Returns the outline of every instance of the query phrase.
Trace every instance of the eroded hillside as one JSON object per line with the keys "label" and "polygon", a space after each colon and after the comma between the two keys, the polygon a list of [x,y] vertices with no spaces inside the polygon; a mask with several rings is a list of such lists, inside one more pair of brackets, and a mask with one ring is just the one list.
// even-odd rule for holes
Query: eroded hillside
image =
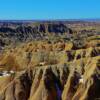
{"label": "eroded hillside", "polygon": [[[8,47],[4,46],[4,50],[3,51],[0,55],[0,100],[99,100],[100,98],[100,35],[96,33],[92,34],[92,33],[88,35],[80,33],[79,34],[75,33],[72,29],[68,28],[66,29],[68,30],[63,32],[63,35],[57,36],[50,36],[48,35],[48,38],[44,39],[32,40],[25,42],[26,43],[23,42],[14,46],[9,45]],[[48,30],[48,34],[55,34],[55,33],[59,35],[58,33],[62,34],[61,30],[63,30],[60,25],[60,29],[59,33],[58,30],[59,30],[56,25],[56,31],[51,32],[49,31]],[[55,24],[51,27],[55,28]],[[43,26],[40,27],[44,30]],[[69,34],[73,34],[70,37]]]}

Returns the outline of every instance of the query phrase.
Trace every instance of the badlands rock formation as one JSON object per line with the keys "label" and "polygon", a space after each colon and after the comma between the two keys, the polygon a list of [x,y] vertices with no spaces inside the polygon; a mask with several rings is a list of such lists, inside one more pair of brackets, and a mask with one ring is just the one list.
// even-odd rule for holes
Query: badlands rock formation
{"label": "badlands rock formation", "polygon": [[[65,24],[53,24],[49,23],[49,24],[45,23],[47,24],[40,24],[39,27],[42,31],[38,33],[41,34],[47,34],[48,38],[44,39],[40,39],[36,40],[38,37],[35,39],[29,41],[25,41],[21,43],[17,40],[18,45],[13,46],[15,45],[8,44],[1,46],[3,49],[0,55],[0,100],[99,100],[100,98],[100,35],[99,35],[97,30],[94,30],[98,33],[93,34],[92,32],[89,36],[85,34],[80,33],[80,35],[73,32],[73,28],[67,28]],[[6,38],[9,38],[9,33],[13,33],[2,29],[3,31],[2,35],[3,34],[5,33]],[[27,37],[31,32],[27,33],[28,32],[25,32]],[[15,36],[13,38],[11,34],[12,39],[19,38]],[[47,31],[46,28],[47,30],[46,26],[50,27]],[[19,37],[23,40],[25,38],[21,37]],[[67,35],[72,34],[71,37]],[[14,32],[14,36],[16,34],[18,34]],[[53,34],[57,34],[54,37]],[[4,74],[6,70],[6,74],[4,76]],[[21,34],[25,35],[23,32]],[[22,26],[21,29],[22,31]],[[60,28],[61,30],[58,29]],[[49,35],[52,34],[51,36]]]}

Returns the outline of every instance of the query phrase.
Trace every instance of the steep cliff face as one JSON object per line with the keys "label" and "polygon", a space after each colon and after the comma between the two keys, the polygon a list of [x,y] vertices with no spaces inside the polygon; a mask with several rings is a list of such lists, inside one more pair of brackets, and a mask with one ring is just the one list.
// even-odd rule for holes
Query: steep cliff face
{"label": "steep cliff face", "polygon": [[[99,71],[100,73],[99,66],[100,68],[99,63],[100,57],[95,57],[97,58],[92,58],[91,62],[87,61],[88,62],[83,65],[85,66],[81,66],[81,62],[80,64],[78,63],[77,65],[77,62],[71,63],[68,66],[67,64],[61,65],[55,65],[57,66],[52,65],[32,68],[32,69],[30,68],[26,71],[25,71],[13,79],[6,87],[0,94],[0,100],[86,100],[95,100],[95,99],[100,97],[99,89],[100,89]],[[80,82],[82,74],[83,75],[82,80],[84,81],[81,81]]]}
{"label": "steep cliff face", "polygon": [[[63,39],[61,35],[60,38],[55,38],[50,40],[46,39],[31,41],[23,43],[23,42],[18,45],[5,47],[4,51],[0,54],[0,100],[98,100],[100,97],[100,44],[100,35],[94,34],[96,35],[88,36],[85,37],[81,34],[80,36],[73,34],[71,35],[74,37],[67,38],[67,40],[65,36]],[[61,24],[55,24],[51,25],[50,23],[48,24],[40,24],[40,26],[35,30],[34,35],[36,31],[41,32],[41,35],[46,34],[44,33],[51,34],[61,34],[67,32],[69,32],[69,30],[67,31],[65,26]],[[25,28],[25,34],[23,31],[22,27],[17,26],[17,29],[20,30],[21,34],[28,36],[34,33],[31,33],[30,29],[27,30],[26,25]],[[48,26],[48,27],[50,29],[44,28]],[[10,32],[7,31],[5,34]],[[16,34],[15,31],[14,34]],[[3,30],[6,31],[5,29]]]}

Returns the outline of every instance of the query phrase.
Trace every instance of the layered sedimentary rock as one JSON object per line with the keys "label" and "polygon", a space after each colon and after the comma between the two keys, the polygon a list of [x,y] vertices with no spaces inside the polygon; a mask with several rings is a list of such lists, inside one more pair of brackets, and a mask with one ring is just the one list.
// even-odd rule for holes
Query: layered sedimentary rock
{"label": "layered sedimentary rock", "polygon": [[[52,24],[52,26],[49,22],[49,24],[41,24],[40,25],[38,29],[42,36],[45,32],[48,32],[48,33],[45,34],[52,34],[56,33],[56,34],[60,33],[61,37],[52,37],[52,39],[45,39],[33,40],[23,43],[23,42],[18,44],[14,46],[9,45],[5,47],[3,51],[0,55],[0,100],[98,100],[100,97],[100,42],[100,38],[99,34],[93,34],[90,36],[85,36],[85,37],[82,35],[72,34],[73,37],[63,37],[61,34],[69,31],[67,31],[65,26],[61,24],[57,25],[58,24]],[[28,32],[25,32],[27,37],[31,32],[27,33]],[[48,31],[46,27],[46,25],[49,27],[49,33]],[[20,27],[20,30],[22,30],[22,27]],[[58,30],[60,26],[61,30]],[[5,29],[1,31],[6,31]],[[9,33],[8,31],[4,33]],[[16,34],[15,31],[14,34]]]}
{"label": "layered sedimentary rock", "polygon": [[[40,67],[30,68],[26,71],[22,72],[21,75],[19,75],[13,79],[10,83],[9,81],[7,86],[6,84],[6,88],[0,93],[0,100],[39,100],[86,100],[84,99],[91,100],[95,100],[95,99],[100,97],[99,91],[100,89],[99,71],[100,73],[99,66],[100,68],[99,63],[100,57],[95,57],[97,58],[92,58],[92,60],[88,60],[87,63],[85,63],[83,67],[80,62],[77,65],[77,61],[68,65],[67,64],[61,65],[44,66]],[[83,81],[80,82],[81,76],[83,76],[82,79]]]}

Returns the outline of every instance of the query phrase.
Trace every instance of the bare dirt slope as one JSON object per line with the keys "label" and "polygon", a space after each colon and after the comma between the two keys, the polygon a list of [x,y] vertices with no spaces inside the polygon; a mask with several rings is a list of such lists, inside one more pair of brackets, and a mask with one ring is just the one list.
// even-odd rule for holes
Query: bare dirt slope
{"label": "bare dirt slope", "polygon": [[87,36],[83,36],[82,32],[80,35],[73,32],[72,33],[72,37],[68,38],[65,38],[65,33],[64,36],[57,37],[53,36],[46,39],[33,40],[25,42],[26,43],[23,42],[15,46],[7,46],[9,47],[4,46],[4,50],[3,51],[0,55],[0,100],[99,100],[100,98],[100,35],[98,34],[94,34]]}

